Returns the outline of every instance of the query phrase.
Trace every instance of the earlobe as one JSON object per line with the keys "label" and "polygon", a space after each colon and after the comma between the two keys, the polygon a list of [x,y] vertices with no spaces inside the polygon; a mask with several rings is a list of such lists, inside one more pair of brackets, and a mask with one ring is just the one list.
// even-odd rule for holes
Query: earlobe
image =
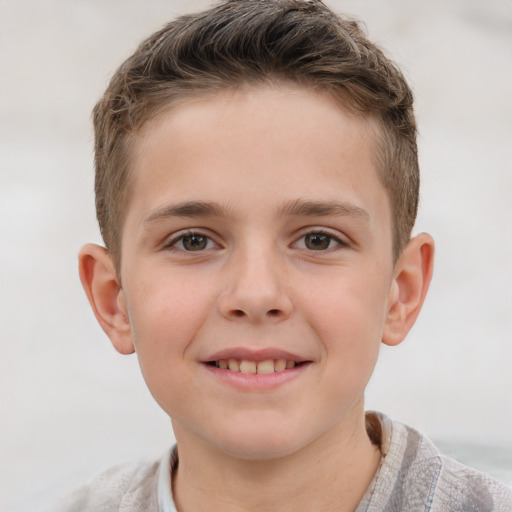
{"label": "earlobe", "polygon": [[395,276],[390,289],[388,303],[388,311],[382,339],[383,343],[390,345],[398,345],[405,337],[413,325],[419,314],[427,293],[433,273],[434,241],[430,235],[423,233],[411,239],[399,258],[395,266]]}
{"label": "earlobe", "polygon": [[127,312],[123,291],[120,286],[111,256],[105,248],[94,244],[88,244],[81,249],[79,256],[79,271],[81,282],[93,311],[101,327],[109,337],[116,350],[123,354],[130,354],[134,352],[134,347],[131,328]]}

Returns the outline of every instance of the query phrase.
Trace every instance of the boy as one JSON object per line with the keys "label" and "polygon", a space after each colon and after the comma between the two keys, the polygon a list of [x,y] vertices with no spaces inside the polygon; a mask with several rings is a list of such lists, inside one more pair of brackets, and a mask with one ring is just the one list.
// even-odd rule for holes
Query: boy
{"label": "boy", "polygon": [[355,23],[338,18],[321,3],[291,0],[225,2],[203,13],[179,18],[146,40],[116,73],[94,112],[96,135],[96,207],[106,248],[87,244],[80,253],[80,276],[94,313],[119,353],[136,352],[150,391],[171,419],[178,445],[158,463],[111,469],[72,496],[68,510],[168,510],[189,511],[246,510],[385,511],[512,510],[509,488],[440,455],[422,435],[381,415],[364,411],[364,390],[376,363],[380,342],[395,346],[403,340],[420,311],[432,274],[434,245],[426,233],[410,238],[417,208],[419,183],[412,95],[399,70],[364,36]]}

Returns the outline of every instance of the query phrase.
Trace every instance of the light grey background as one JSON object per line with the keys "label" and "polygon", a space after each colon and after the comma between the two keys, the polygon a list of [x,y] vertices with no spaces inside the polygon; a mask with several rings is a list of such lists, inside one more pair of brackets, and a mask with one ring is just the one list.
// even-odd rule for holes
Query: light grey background
{"label": "light grey background", "polygon": [[[178,13],[208,5],[206,1],[134,0],[0,0],[0,511],[31,510],[49,504],[54,497],[84,481],[89,475],[115,462],[160,456],[173,440],[169,421],[152,400],[141,378],[136,359],[116,354],[91,314],[77,276],[77,251],[84,242],[100,241],[93,211],[92,137],[89,114],[112,72],[143,38]],[[415,91],[420,132],[419,144],[423,178],[422,203],[417,229],[431,232],[438,244],[434,282],[421,317],[407,341],[398,348],[385,348],[368,391],[368,407],[385,411],[451,446],[475,446],[494,472],[512,482],[512,122],[512,2],[508,0],[338,0],[328,4],[365,20],[371,37],[382,44],[403,67]]]}

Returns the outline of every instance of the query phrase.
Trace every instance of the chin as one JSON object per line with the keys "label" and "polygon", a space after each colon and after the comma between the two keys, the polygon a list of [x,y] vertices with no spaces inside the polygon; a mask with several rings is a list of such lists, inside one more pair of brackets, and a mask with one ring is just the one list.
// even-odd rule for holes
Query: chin
{"label": "chin", "polygon": [[241,426],[235,430],[231,429],[224,432],[224,435],[216,436],[214,443],[219,450],[235,458],[247,460],[269,460],[282,458],[296,452],[309,443],[305,438],[303,430],[290,429],[283,425],[269,425],[262,422],[249,425]]}
{"label": "chin", "polygon": [[224,452],[233,457],[244,460],[262,461],[267,460],[272,460],[282,458],[294,453],[299,449],[299,445],[289,443],[285,445],[281,443],[277,443],[272,439],[268,439],[269,436],[261,436],[261,439],[243,439],[238,443],[232,440],[222,447]]}

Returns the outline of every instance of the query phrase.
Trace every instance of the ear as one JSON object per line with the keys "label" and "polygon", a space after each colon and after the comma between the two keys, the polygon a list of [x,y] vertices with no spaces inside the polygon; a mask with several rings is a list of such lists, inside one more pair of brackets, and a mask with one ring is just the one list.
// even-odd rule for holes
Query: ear
{"label": "ear", "polygon": [[432,278],[434,254],[434,241],[430,235],[423,233],[411,239],[395,264],[394,277],[390,290],[387,316],[382,339],[383,343],[390,345],[397,345],[402,342],[416,320],[423,304]]}
{"label": "ear", "polygon": [[121,289],[112,259],[108,251],[99,245],[89,244],[82,248],[79,254],[79,271],[81,282],[93,311],[100,325],[111,341],[116,350],[122,354],[130,354],[134,352],[133,339],[122,288]]}

